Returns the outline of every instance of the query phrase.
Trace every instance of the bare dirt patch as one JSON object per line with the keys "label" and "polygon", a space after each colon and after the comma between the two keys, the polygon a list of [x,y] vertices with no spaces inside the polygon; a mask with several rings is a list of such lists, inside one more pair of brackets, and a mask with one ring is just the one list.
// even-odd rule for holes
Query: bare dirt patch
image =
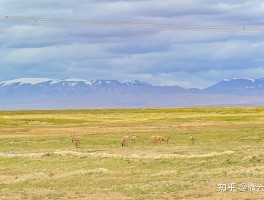
{"label": "bare dirt patch", "polygon": [[53,152],[37,153],[31,153],[11,152],[2,152],[0,153],[0,157],[5,157],[3,158],[10,157],[39,157],[56,155],[59,156],[66,156],[87,157],[99,157],[112,158],[110,157],[117,158],[135,158],[144,159],[144,158],[148,159],[152,159],[169,158],[167,159],[174,158],[201,158],[219,156],[223,155],[232,154],[235,152],[233,151],[213,152],[202,154],[190,154],[186,155],[176,154],[148,154],[144,155],[132,154],[128,155],[116,154],[102,153],[104,152],[98,153],[100,152],[89,153],[85,152],[69,151],[60,151],[58,150]]}

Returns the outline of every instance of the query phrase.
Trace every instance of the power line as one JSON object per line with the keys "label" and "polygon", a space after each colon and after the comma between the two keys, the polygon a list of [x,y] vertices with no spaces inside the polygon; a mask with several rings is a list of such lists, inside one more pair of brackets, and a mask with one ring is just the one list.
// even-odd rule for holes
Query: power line
{"label": "power line", "polygon": [[194,25],[189,25],[167,24],[147,23],[125,22],[106,21],[88,20],[80,20],[66,19],[44,18],[32,17],[10,16],[0,15],[0,20],[15,21],[24,21],[38,23],[51,23],[62,24],[85,25],[91,25],[108,27],[131,28],[141,28],[148,29],[150,28],[168,30],[181,30],[200,31],[223,32],[231,32],[252,33],[264,33],[264,27],[260,26],[216,26]]}

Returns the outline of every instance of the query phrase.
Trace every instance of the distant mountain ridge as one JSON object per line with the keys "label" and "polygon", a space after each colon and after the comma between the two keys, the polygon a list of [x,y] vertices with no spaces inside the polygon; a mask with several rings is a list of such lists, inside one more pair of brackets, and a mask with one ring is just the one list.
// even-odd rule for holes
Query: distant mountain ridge
{"label": "distant mountain ridge", "polygon": [[258,93],[264,91],[264,78],[257,79],[241,78],[235,78],[225,79],[211,86],[204,89],[198,89],[196,88],[188,89],[178,86],[154,86],[146,82],[142,82],[137,80],[129,82],[120,82],[116,80],[87,80],[71,78],[67,79],[59,79],[37,78],[22,78],[18,79],[10,80],[0,82],[0,92],[11,90],[13,92],[21,90],[27,90],[31,91],[38,90],[35,92],[46,92],[44,91],[51,92],[75,91],[81,90],[92,91],[116,90],[117,91],[133,90],[132,88],[136,89],[143,88],[148,89],[152,91],[157,91],[158,89],[161,93],[168,92],[197,92],[213,94],[234,94],[238,95],[245,94],[251,94]]}
{"label": "distant mountain ridge", "polygon": [[116,80],[87,80],[71,78],[67,79],[31,78],[22,78],[18,79],[10,80],[0,82],[0,109],[52,109],[107,108],[123,108],[146,107],[179,107],[202,106],[208,106],[247,105],[264,105],[264,79],[257,79],[239,78],[225,79],[211,86],[204,89],[198,89],[194,88],[188,89],[178,86],[154,86],[146,82],[142,82],[137,80],[129,82],[120,82]]}
{"label": "distant mountain ridge", "polygon": [[62,83],[63,86],[74,86],[77,84],[82,84],[90,86],[99,86],[114,85],[133,86],[151,86],[149,83],[137,81],[137,80],[130,82],[126,82],[122,83],[118,81],[114,80],[92,80],[74,79],[75,78],[56,80],[58,79],[39,78],[19,78],[21,79],[17,79],[5,81],[0,82],[0,87],[5,87],[14,85],[20,85],[20,86],[25,84],[34,85],[53,85]]}
{"label": "distant mountain ridge", "polygon": [[154,86],[146,82],[142,82],[137,80],[129,82],[120,82],[116,80],[93,80],[73,79],[75,78],[56,80],[57,79],[39,78],[22,78],[18,79],[10,80],[0,82],[0,96],[7,95],[17,95],[21,94],[26,95],[42,95],[46,96],[63,95],[87,95],[91,93],[102,92],[108,92],[106,91],[115,92],[145,93],[152,92],[158,92],[162,93],[167,92],[185,92],[186,89],[176,86]]}
{"label": "distant mountain ridge", "polygon": [[203,90],[204,91],[208,93],[219,94],[224,94],[247,95],[263,95],[264,93],[264,78],[257,79],[243,78],[231,78],[229,79],[225,79]]}

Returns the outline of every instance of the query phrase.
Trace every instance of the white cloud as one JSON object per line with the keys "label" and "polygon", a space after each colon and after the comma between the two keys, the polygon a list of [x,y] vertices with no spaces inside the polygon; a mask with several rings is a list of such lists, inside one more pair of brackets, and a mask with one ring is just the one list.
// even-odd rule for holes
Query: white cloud
{"label": "white cloud", "polygon": [[[18,78],[19,74],[24,77],[29,76],[59,78],[72,77],[90,79],[102,78],[123,80],[136,79],[150,82],[157,85],[167,85],[177,84],[187,87],[203,87],[226,77],[238,76],[261,76],[261,71],[264,66],[263,54],[264,42],[262,34],[249,34],[226,32],[204,32],[176,30],[123,28],[90,26],[82,26],[66,24],[39,23],[16,21],[1,21],[0,44],[0,62],[2,79]],[[105,0],[92,1],[70,0],[66,1],[42,0],[37,1],[29,0],[20,1],[16,0],[0,0],[0,13],[13,16],[29,16],[51,18],[129,22],[140,22],[169,24],[210,25],[214,26],[227,25],[239,25],[243,26],[264,24],[264,3],[257,0],[248,1],[244,0],[171,0],[164,1],[152,0],[125,1]]]}

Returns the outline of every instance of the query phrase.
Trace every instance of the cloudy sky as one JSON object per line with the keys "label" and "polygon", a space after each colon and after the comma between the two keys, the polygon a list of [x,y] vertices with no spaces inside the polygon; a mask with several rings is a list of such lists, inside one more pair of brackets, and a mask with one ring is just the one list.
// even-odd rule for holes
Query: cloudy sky
{"label": "cloudy sky", "polygon": [[[188,88],[193,87],[204,88],[225,78],[240,77],[259,78],[264,76],[264,32],[260,33],[253,32],[249,33],[227,31],[223,32],[188,30],[174,30],[154,28],[117,27],[107,26],[83,25],[0,20],[0,81],[25,77],[40,77],[60,79],[66,78],[97,79],[112,79],[122,81],[128,81],[135,80],[146,81],[154,85],[178,85]],[[212,26],[259,26],[264,27],[264,2],[260,0],[179,0],[128,0],[124,1],[108,0],[69,0],[65,1],[59,0],[0,0],[0,16],[15,16],[83,20],[165,24]]]}

